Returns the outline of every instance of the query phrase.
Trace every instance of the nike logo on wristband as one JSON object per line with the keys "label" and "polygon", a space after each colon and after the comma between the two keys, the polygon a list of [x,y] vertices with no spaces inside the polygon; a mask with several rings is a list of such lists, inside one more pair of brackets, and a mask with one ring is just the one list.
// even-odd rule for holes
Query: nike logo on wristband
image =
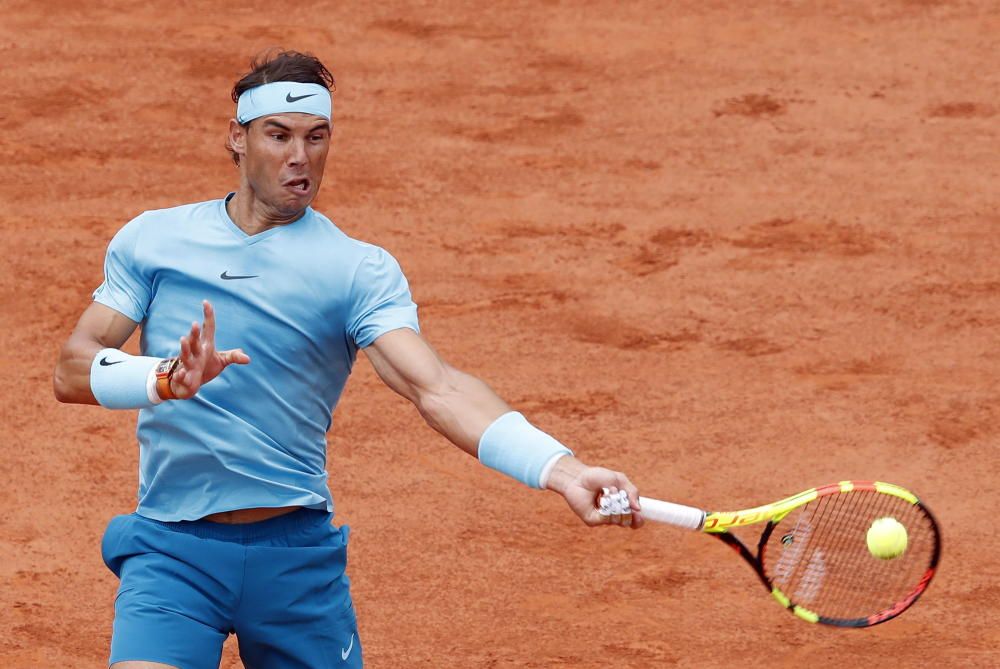
{"label": "nike logo on wristband", "polygon": [[113,361],[109,361],[105,355],[98,363],[102,366],[109,366],[122,363],[124,360]]}
{"label": "nike logo on wristband", "polygon": [[286,96],[286,102],[291,103],[310,97],[317,95],[315,94],[310,94],[299,96],[293,96],[289,92]]}
{"label": "nike logo on wristband", "polygon": [[233,280],[254,278],[258,278],[260,275],[229,275],[228,271],[224,271],[220,274],[220,278],[224,280]]}

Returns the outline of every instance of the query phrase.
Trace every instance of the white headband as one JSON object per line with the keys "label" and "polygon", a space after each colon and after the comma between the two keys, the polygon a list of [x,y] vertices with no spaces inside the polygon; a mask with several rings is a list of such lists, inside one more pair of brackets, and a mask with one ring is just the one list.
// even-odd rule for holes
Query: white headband
{"label": "white headband", "polygon": [[315,115],[331,120],[332,102],[330,92],[326,87],[317,84],[282,81],[270,83],[248,89],[240,95],[238,100],[236,118],[239,123],[244,124],[266,115],[293,112],[297,112]]}

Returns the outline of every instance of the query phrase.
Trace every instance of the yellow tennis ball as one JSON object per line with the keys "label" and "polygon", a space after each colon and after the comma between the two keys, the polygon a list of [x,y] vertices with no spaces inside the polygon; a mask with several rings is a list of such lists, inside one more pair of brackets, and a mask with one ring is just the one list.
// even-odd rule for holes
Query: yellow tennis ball
{"label": "yellow tennis ball", "polygon": [[904,553],[908,544],[908,535],[905,527],[893,517],[882,517],[875,520],[867,531],[867,546],[869,551],[874,557],[884,560],[890,560],[898,557]]}

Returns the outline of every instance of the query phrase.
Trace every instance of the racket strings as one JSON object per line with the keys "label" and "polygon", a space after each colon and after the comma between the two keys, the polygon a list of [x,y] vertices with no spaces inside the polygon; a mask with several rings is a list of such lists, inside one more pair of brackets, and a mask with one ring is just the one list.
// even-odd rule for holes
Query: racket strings
{"label": "racket strings", "polygon": [[[830,553],[842,556],[841,582],[832,584],[826,604],[831,611],[842,611],[867,594],[877,595],[871,590],[879,590],[883,584],[870,582],[874,580],[874,574],[865,572],[874,557],[867,551],[867,528],[864,528],[863,545],[858,547],[859,536],[856,525],[850,522],[850,514],[855,513],[860,517],[875,518],[886,516],[885,508],[892,498],[886,495],[874,495],[864,494],[851,505],[846,495],[833,495],[823,499],[836,510],[831,515],[837,517],[833,525],[841,531],[836,532],[830,546]],[[866,613],[874,612],[869,609]]]}
{"label": "racket strings", "polygon": [[[832,538],[829,550],[833,554],[841,556],[842,576],[863,574],[868,561],[873,557],[867,551],[867,528],[865,530],[863,550],[857,549],[858,535],[850,520],[850,514],[854,513],[864,517],[879,517],[881,503],[890,499],[885,495],[864,495],[855,500],[855,504],[849,504],[846,495],[833,495],[822,499],[833,509],[830,515],[835,518],[832,525],[836,530],[832,532]],[[831,583],[827,604],[831,610],[842,610],[846,604],[857,599],[871,585],[858,578],[854,580],[847,578],[840,583]]]}
{"label": "racket strings", "polygon": [[[885,608],[902,598],[919,582],[920,573],[914,573],[912,566],[921,566],[915,561],[895,563],[906,555],[890,560],[881,560],[871,555],[867,547],[867,529],[876,518],[893,517],[905,527],[910,535],[923,515],[916,513],[917,507],[887,495],[877,494],[866,494],[867,500],[874,500],[873,504],[866,505],[864,517],[870,519],[864,527],[864,543],[861,549],[852,550],[855,535],[845,533],[836,550],[845,556],[845,574],[850,577],[855,574],[866,575],[866,580],[851,578],[835,594],[839,597],[831,597],[830,605],[833,610],[847,610],[851,603],[863,598],[867,595],[873,597],[872,605]],[[919,532],[917,535],[908,537],[907,552],[914,551],[911,556],[919,552]],[[847,495],[837,495],[833,497],[847,497]],[[848,505],[842,505],[848,513]],[[890,602],[882,598],[887,596]]]}
{"label": "racket strings", "polygon": [[[921,507],[894,496],[866,490],[856,490],[852,492],[826,495],[794,511],[774,527],[763,549],[763,567],[768,577],[791,601],[827,618],[850,620],[867,617],[891,607],[914,591],[933,559],[936,548],[936,533],[932,522]],[[880,560],[869,552],[866,540],[867,530],[875,519],[888,516],[897,519],[908,531],[908,546],[903,554],[891,560]]]}

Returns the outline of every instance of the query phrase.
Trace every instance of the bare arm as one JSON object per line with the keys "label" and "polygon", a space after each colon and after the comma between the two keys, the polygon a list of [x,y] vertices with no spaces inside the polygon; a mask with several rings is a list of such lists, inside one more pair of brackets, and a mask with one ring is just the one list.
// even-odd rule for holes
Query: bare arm
{"label": "bare arm", "polygon": [[429,425],[467,453],[476,458],[480,438],[487,427],[498,417],[511,409],[489,386],[477,378],[448,365],[421,336],[406,328],[385,333],[364,351],[382,380],[396,392],[412,402]]}
{"label": "bare arm", "polygon": [[[54,371],[53,382],[55,396],[62,403],[99,404],[91,389],[90,372],[95,355],[104,348],[120,348],[139,325],[110,307],[94,302],[85,310],[69,338],[62,348]],[[215,378],[230,364],[249,364],[250,358],[240,349],[217,351],[214,344],[215,316],[211,304],[204,301],[204,320],[203,324],[193,323],[189,333],[179,339],[181,363],[171,380],[171,389],[178,399],[186,399],[195,395],[201,386]]]}
{"label": "bare arm", "polygon": [[105,348],[121,348],[139,324],[109,307],[94,301],[82,314],[70,336],[61,349],[53,377],[54,394],[58,401],[68,403],[99,404],[91,391],[90,376],[91,365],[97,352]]}
{"label": "bare arm", "polygon": [[[383,334],[364,350],[379,376],[388,386],[414,404],[428,424],[468,454],[477,457],[479,441],[488,426],[511,409],[486,383],[447,364],[420,335],[409,329],[403,328]],[[642,525],[638,502],[638,489],[621,473],[598,467],[587,466],[575,457],[567,455],[558,460],[549,478],[548,488],[562,494],[574,512],[589,525],[605,524],[616,521],[600,515],[595,508],[595,498],[604,486],[615,492],[619,489],[627,491],[635,513],[623,523],[638,527]]]}

